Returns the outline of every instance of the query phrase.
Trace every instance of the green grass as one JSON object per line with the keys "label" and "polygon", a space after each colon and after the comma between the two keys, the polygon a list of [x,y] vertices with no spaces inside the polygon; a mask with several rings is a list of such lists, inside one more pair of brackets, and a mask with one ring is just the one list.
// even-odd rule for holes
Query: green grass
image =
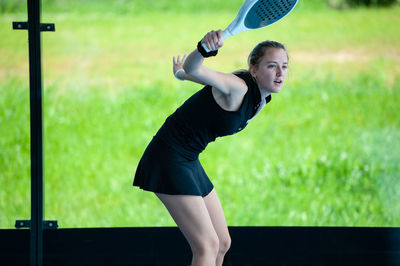
{"label": "green grass", "polygon": [[[398,115],[400,96],[399,31],[400,9],[363,9],[340,12],[321,8],[318,13],[308,8],[300,8],[284,21],[264,30],[244,33],[226,41],[218,57],[207,60],[207,65],[224,72],[246,67],[246,55],[256,43],[264,39],[272,39],[284,42],[290,50],[290,77],[281,93],[273,96],[272,102],[244,131],[234,136],[219,139],[208,147],[200,158],[220,197],[229,225],[366,226],[399,226],[400,214],[400,151],[400,119]],[[166,210],[154,195],[131,186],[136,166],[147,144],[165,119],[188,97],[202,87],[186,82],[178,82],[172,77],[171,62],[173,55],[187,53],[210,27],[224,28],[236,10],[224,10],[217,13],[140,13],[134,16],[110,12],[81,14],[77,12],[43,12],[43,21],[56,23],[56,33],[43,33],[45,164],[46,219],[57,219],[61,227],[157,226],[175,225]],[[29,106],[27,32],[11,30],[11,21],[24,19],[24,14],[3,14],[0,18],[0,216],[0,228],[12,228],[16,219],[30,218]]]}
{"label": "green grass", "polygon": [[[218,0],[159,0],[155,1],[139,0],[121,0],[117,1],[93,0],[42,0],[43,11],[47,12],[74,13],[84,14],[94,12],[120,14],[127,14],[131,15],[157,11],[168,12],[191,12],[196,11],[196,13],[203,12],[217,11],[238,10],[243,1],[239,0],[222,1]],[[22,0],[0,0],[0,13],[5,13],[22,12],[26,11],[26,1]],[[309,9],[318,9],[327,7],[326,1],[314,0],[309,0],[305,1],[300,1],[299,7]]]}

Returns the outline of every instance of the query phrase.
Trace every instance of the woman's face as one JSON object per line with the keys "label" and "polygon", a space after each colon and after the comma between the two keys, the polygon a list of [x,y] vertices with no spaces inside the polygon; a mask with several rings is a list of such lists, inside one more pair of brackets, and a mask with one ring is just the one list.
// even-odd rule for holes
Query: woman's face
{"label": "woman's face", "polygon": [[250,65],[250,71],[251,75],[255,78],[257,82],[262,94],[277,93],[280,91],[287,74],[288,63],[288,59],[286,51],[282,49],[278,48],[267,48],[265,53],[260,62],[257,66]]}

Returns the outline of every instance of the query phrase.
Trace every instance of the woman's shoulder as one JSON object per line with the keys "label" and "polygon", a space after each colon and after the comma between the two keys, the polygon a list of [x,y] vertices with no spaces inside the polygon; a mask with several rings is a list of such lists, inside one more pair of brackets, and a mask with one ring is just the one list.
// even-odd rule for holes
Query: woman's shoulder
{"label": "woman's shoulder", "polygon": [[251,78],[250,72],[249,71],[244,69],[240,69],[240,70],[235,71],[231,74],[233,74],[243,79],[246,79]]}
{"label": "woman's shoulder", "polygon": [[233,74],[238,77],[245,81],[249,88],[249,85],[253,87],[255,82],[249,71],[244,69],[242,70],[238,70],[232,73]]}
{"label": "woman's shoulder", "polygon": [[257,84],[252,76],[248,70],[239,70],[232,73],[233,74],[242,79],[246,84],[249,90],[250,89],[256,88],[258,87]]}
{"label": "woman's shoulder", "polygon": [[[248,70],[239,70],[232,73],[244,80],[248,88],[247,96],[248,94],[252,99],[252,101],[257,102],[257,103],[261,101],[261,96],[260,91],[258,87],[258,85],[256,81],[253,77]],[[270,95],[269,97],[266,98],[266,102],[268,103],[271,99]]]}

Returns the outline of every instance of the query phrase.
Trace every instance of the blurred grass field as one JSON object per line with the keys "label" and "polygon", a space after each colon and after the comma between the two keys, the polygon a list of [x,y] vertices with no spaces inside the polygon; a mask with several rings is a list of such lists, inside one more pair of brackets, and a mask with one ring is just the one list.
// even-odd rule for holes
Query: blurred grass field
{"label": "blurred grass field", "polygon": [[[399,226],[400,222],[400,63],[400,8],[333,10],[310,1],[300,3],[297,9],[283,21],[263,30],[248,32],[228,39],[217,57],[206,61],[207,66],[227,72],[246,67],[247,54],[260,40],[271,39],[285,43],[290,53],[290,73],[282,92],[273,96],[271,103],[246,129],[234,136],[219,139],[207,147],[199,158],[214,185],[222,203],[228,224],[232,226]],[[56,5],[43,8],[42,21],[56,23],[56,33],[43,33],[43,52],[45,155],[45,219],[56,219],[61,227],[103,227],[170,226],[175,224],[164,207],[154,195],[131,186],[136,166],[147,144],[166,118],[187,98],[202,87],[188,82],[179,82],[172,76],[172,56],[190,52],[207,30],[226,27],[237,11],[237,7],[224,6],[216,10],[211,9],[198,13],[195,1],[178,1],[186,11],[160,6],[152,11],[147,7],[141,12],[118,6],[77,6],[73,0],[71,6]],[[0,13],[0,228],[12,228],[16,219],[30,218],[30,155],[28,57],[27,31],[12,31],[11,22],[26,19],[26,14],[17,9],[14,13]]]}

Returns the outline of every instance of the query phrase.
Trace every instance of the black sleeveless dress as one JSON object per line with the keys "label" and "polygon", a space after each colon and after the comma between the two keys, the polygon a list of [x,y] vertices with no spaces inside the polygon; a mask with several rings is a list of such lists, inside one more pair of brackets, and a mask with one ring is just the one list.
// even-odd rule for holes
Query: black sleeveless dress
{"label": "black sleeveless dress", "polygon": [[218,137],[235,134],[245,128],[249,120],[255,116],[261,108],[271,100],[271,95],[262,100],[259,88],[249,73],[240,73],[236,75],[244,80],[248,86],[248,90],[245,95],[240,109],[236,111],[226,111],[217,104],[212,94],[212,88],[208,85],[193,95],[180,106],[174,113],[170,115],[146,148],[137,168],[133,184],[144,190],[174,195],[198,195],[204,197],[212,191],[213,185],[201,165],[198,156],[205,149],[207,145]]}

